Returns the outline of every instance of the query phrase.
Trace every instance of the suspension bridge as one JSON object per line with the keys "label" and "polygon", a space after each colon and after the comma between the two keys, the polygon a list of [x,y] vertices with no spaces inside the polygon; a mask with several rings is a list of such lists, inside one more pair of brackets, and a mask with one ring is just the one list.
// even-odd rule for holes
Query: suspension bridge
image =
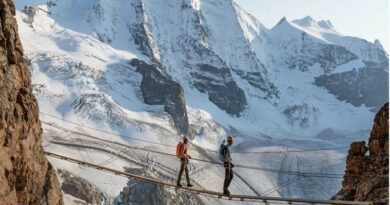
{"label": "suspension bridge", "polygon": [[373,205],[373,202],[348,201],[336,200],[320,200],[312,199],[294,198],[272,197],[261,196],[243,195],[232,195],[226,196],[219,192],[212,191],[203,189],[192,188],[186,187],[178,187],[174,184],[169,183],[161,181],[157,179],[147,177],[139,175],[121,171],[87,162],[61,155],[46,151],[45,154],[51,157],[67,161],[72,163],[76,163],[82,166],[84,166],[121,176],[133,178],[133,179],[155,184],[166,187],[171,188],[181,189],[192,193],[202,195],[215,196],[222,199],[232,200],[247,201],[261,201],[265,203],[273,202],[288,202],[289,204],[296,203],[318,204],[351,205]]}

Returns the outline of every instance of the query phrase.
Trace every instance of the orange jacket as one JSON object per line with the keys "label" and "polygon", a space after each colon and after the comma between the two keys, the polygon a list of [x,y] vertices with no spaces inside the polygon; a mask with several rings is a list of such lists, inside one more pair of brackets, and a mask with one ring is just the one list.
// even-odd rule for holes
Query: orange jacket
{"label": "orange jacket", "polygon": [[182,143],[181,142],[179,148],[178,152],[179,152],[177,156],[181,159],[184,159],[182,158],[187,159],[188,157],[187,152],[188,148],[186,144]]}

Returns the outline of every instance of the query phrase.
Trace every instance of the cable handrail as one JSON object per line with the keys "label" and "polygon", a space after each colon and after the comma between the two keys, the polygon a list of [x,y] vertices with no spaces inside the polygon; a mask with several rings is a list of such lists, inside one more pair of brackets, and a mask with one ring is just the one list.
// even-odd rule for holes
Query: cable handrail
{"label": "cable handrail", "polygon": [[[283,170],[268,168],[256,167],[244,165],[234,165],[235,167],[254,170],[275,173],[294,175],[301,176],[307,176],[317,178],[317,177],[324,178],[343,178],[342,174],[326,173],[318,173],[306,172],[302,172]],[[129,147],[127,148],[140,150],[154,153],[163,155],[172,156],[176,157],[176,155],[163,152],[136,147]],[[68,146],[80,146],[77,144],[69,143],[73,141],[51,141],[52,144],[56,144]],[[217,164],[222,166],[223,164],[222,162],[206,160],[201,159],[197,158],[192,158],[191,160],[208,163],[213,164]]]}
{"label": "cable handrail", "polygon": [[[313,173],[294,172],[292,171],[283,170],[268,168],[257,167],[245,165],[240,165],[238,164],[233,166],[237,167],[263,171],[281,173],[300,175],[318,176],[320,177],[325,176],[329,176],[329,178],[342,178],[343,174],[339,174],[333,173],[331,174]],[[150,152],[163,155],[172,156],[176,157],[176,155],[159,151],[142,148],[128,145],[113,141],[104,139],[87,134],[79,132],[66,128],[56,125],[49,125],[60,129],[61,129],[69,131],[82,136],[101,141],[133,149],[141,150],[143,151]],[[223,163],[222,162],[207,160],[196,158],[192,158],[191,160],[215,164],[223,165]],[[64,142],[58,142],[52,141],[52,143],[58,143],[56,144],[63,143]],[[42,123],[46,124],[46,121]]]}
{"label": "cable handrail", "polygon": [[[40,112],[40,113],[56,119],[76,125],[82,127],[101,132],[116,136],[122,137],[122,138],[134,140],[152,144],[164,146],[169,147],[177,147],[174,145],[164,144],[142,139],[131,137],[124,135],[118,134],[104,130],[84,125],[58,117],[54,115],[43,112]],[[292,150],[272,151],[244,151],[240,152],[240,151],[231,152],[231,153],[246,154],[255,154],[259,153],[268,154],[277,153],[275,154],[286,153],[290,153],[309,152],[326,151],[331,150],[346,149],[350,147],[348,146],[340,146],[342,147],[324,148],[317,149],[297,150]],[[209,152],[218,152],[217,150],[213,150],[202,148],[204,151]]]}
{"label": "cable handrail", "polygon": [[[303,172],[268,168],[251,166],[247,165],[243,165],[237,164],[235,167],[254,170],[275,173],[302,176],[320,178],[341,178],[345,177],[350,178],[357,178],[363,175],[353,175],[344,176],[344,174],[338,173],[325,173]],[[144,148],[138,147],[133,146],[109,140],[103,139],[98,137],[76,131],[56,125],[54,125],[49,123],[48,125],[53,127],[71,132],[78,135],[105,142],[117,145],[131,149],[140,150],[153,153],[169,156],[176,157],[176,155],[174,154]],[[192,158],[191,160],[208,163],[214,164],[223,165],[223,163],[218,161],[207,160],[196,158]],[[61,141],[51,141],[51,143],[60,144],[67,144],[66,139]],[[372,175],[375,176],[382,176],[380,175]],[[42,122],[45,124],[47,122]]]}
{"label": "cable handrail", "polygon": [[[51,117],[57,119],[82,127],[97,131],[105,133],[112,135],[121,137],[126,139],[130,139],[144,142],[148,143],[153,144],[170,147],[174,147],[176,146],[166,144],[158,143],[147,140],[145,140],[137,138],[131,137],[124,135],[113,133],[105,130],[99,129],[92,127],[84,125],[79,124],[62,118],[49,114],[42,112],[40,112],[40,113]],[[45,121],[40,120],[43,122]]]}

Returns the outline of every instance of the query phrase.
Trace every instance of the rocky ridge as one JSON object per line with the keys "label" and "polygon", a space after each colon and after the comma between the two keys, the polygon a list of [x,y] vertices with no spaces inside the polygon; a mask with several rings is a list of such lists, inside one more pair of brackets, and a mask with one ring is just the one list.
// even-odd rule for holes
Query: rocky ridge
{"label": "rocky ridge", "polygon": [[[389,172],[389,128],[388,124],[389,114],[388,103],[386,103],[375,116],[374,124],[369,139],[368,146],[367,148],[364,141],[356,142],[352,143],[349,150],[347,158],[346,169],[342,186],[342,189],[332,198],[343,200],[372,201],[378,204],[388,204],[389,189],[389,180],[388,176]],[[365,153],[369,151],[368,155]]]}
{"label": "rocky ridge", "polygon": [[174,123],[174,125],[179,132],[180,133],[185,135],[189,134],[189,125],[187,113],[185,104],[184,93],[182,86],[178,83],[170,79],[161,71],[158,66],[150,65],[142,61],[137,59],[133,59],[130,64],[137,67],[137,71],[143,75],[140,87],[142,91],[143,96],[145,104],[156,105],[164,105],[164,110],[172,116]]}
{"label": "rocky ridge", "polygon": [[65,193],[82,200],[86,202],[86,204],[100,204],[104,201],[104,197],[100,190],[96,187],[83,178],[79,177],[75,175],[70,172],[63,170],[58,170],[58,173],[63,180],[61,187],[64,192]]}
{"label": "rocky ridge", "polygon": [[42,130],[39,115],[38,105],[36,99],[32,93],[31,78],[27,64],[23,56],[23,51],[21,43],[18,36],[18,29],[16,21],[14,3],[10,0],[0,0],[0,13],[1,17],[0,28],[0,147],[0,204],[14,205],[18,204],[43,205],[59,205],[63,204],[62,197],[57,177],[53,168],[44,155],[41,138]]}

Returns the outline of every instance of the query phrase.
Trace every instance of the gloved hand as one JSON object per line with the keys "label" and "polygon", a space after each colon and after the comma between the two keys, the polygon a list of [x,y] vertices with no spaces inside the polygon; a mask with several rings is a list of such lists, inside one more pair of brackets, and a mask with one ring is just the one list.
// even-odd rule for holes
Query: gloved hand
{"label": "gloved hand", "polygon": [[232,169],[234,166],[230,161],[230,165]]}

